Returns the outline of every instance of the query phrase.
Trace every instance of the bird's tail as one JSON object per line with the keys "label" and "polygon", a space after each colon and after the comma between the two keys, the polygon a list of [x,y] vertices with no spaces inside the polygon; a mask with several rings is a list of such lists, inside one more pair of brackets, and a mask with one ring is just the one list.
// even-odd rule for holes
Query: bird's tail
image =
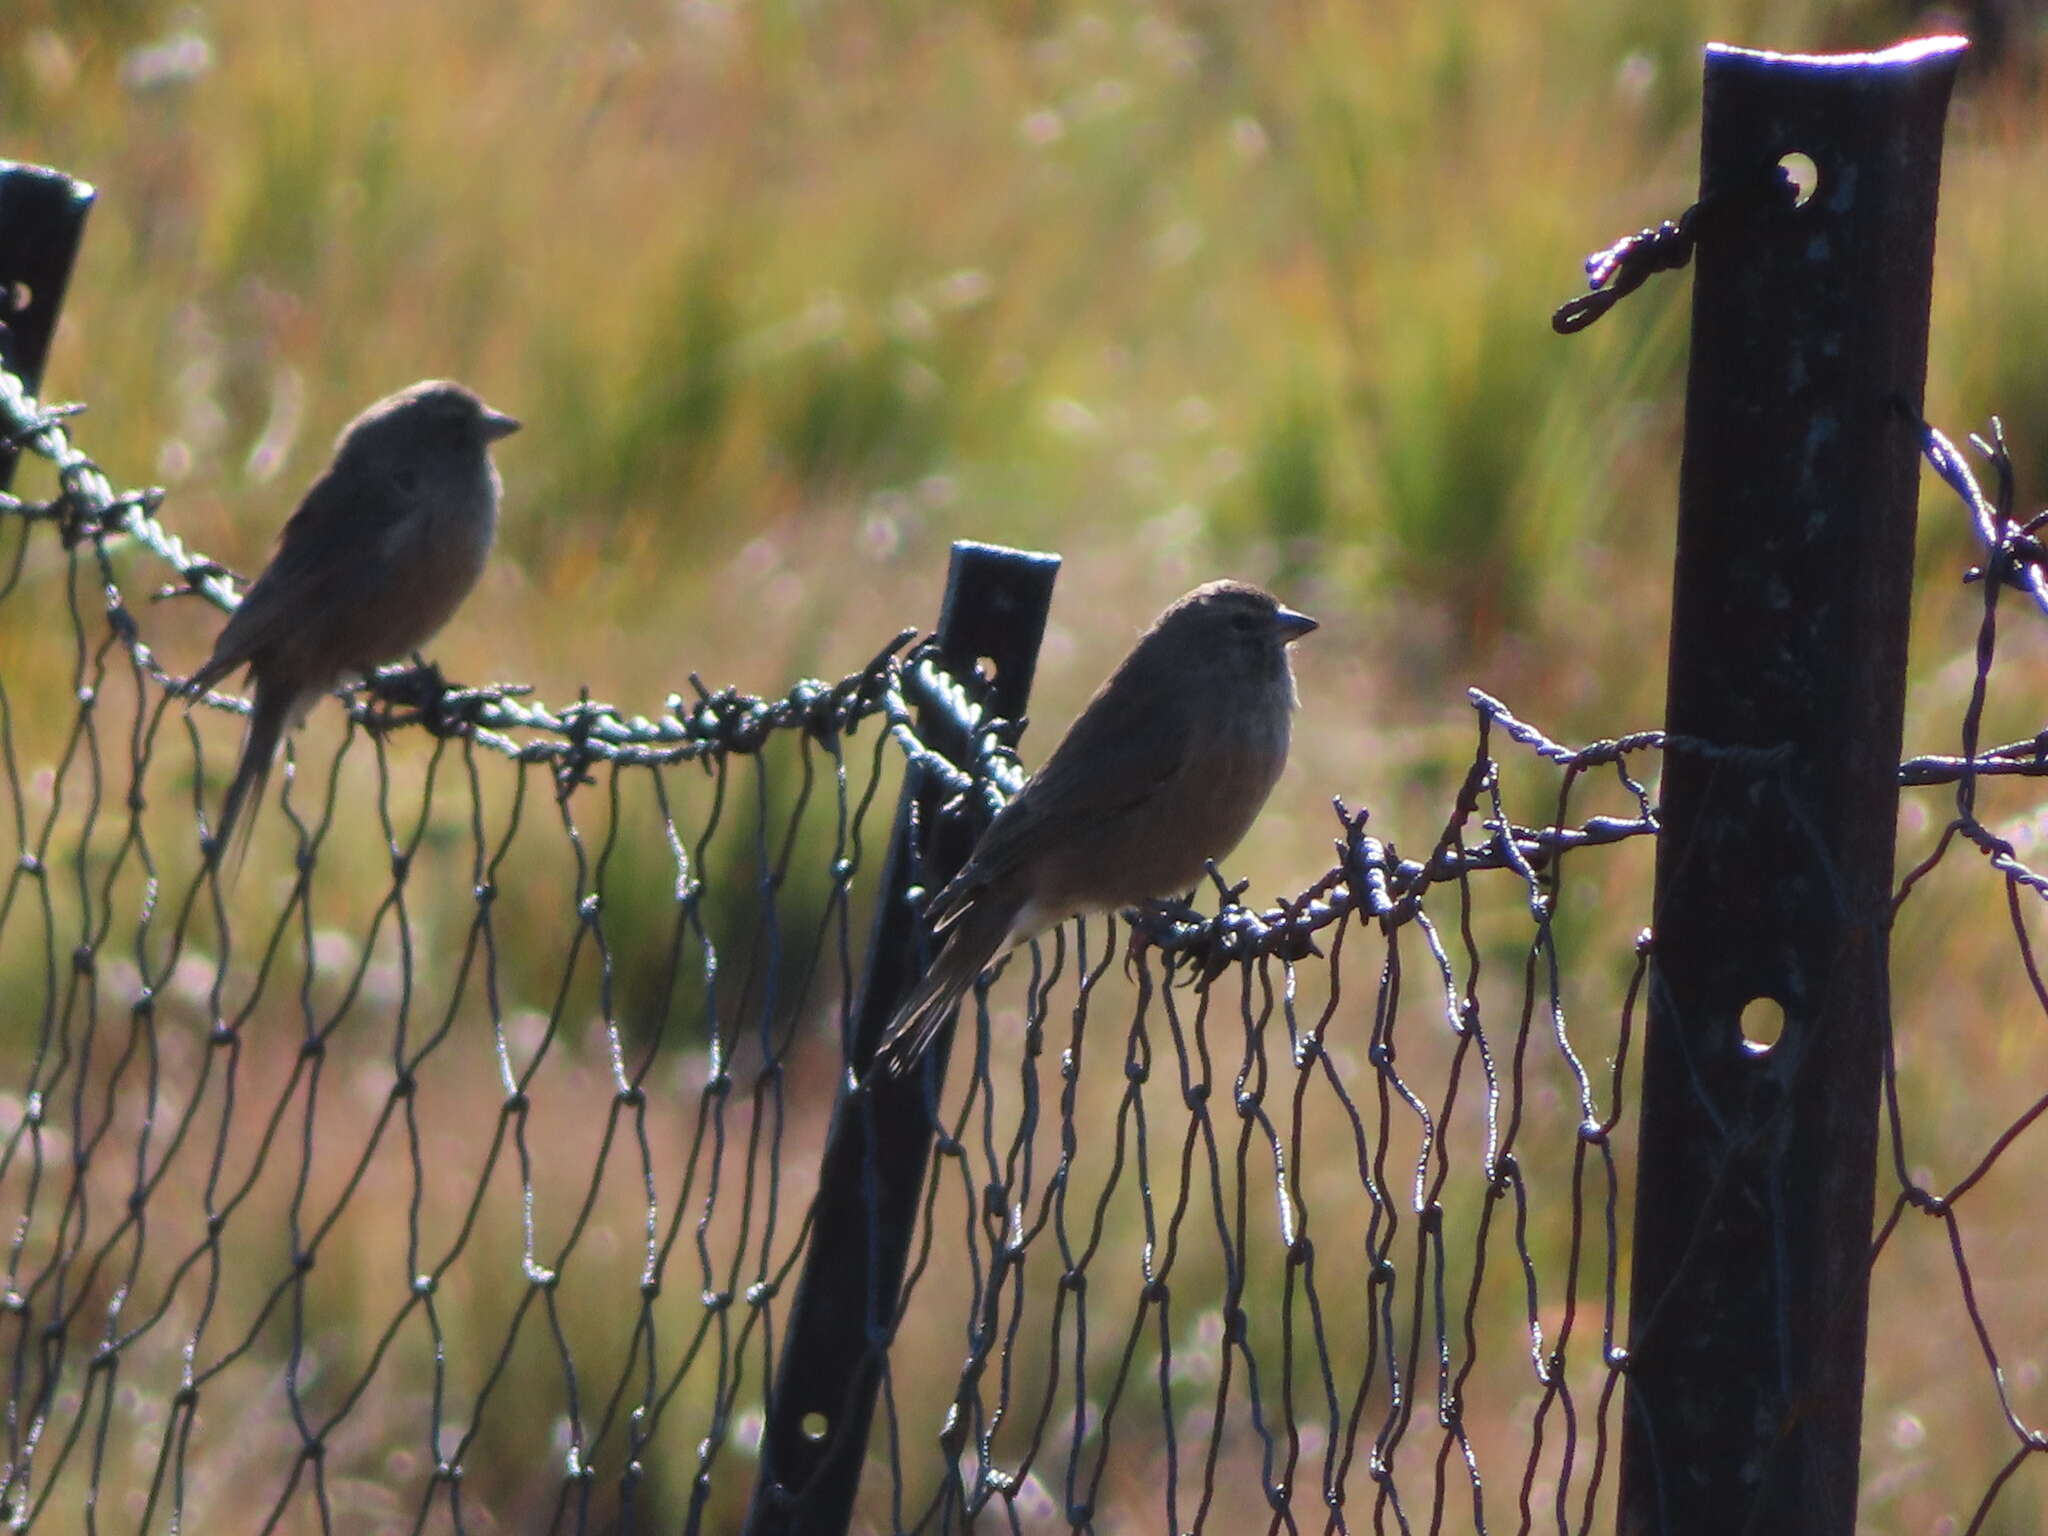
{"label": "bird's tail", "polygon": [[[226,794],[212,835],[210,859],[216,863],[234,845],[225,873],[232,884],[245,857],[256,814],[289,715],[288,702],[273,697],[259,679],[256,686],[250,722],[237,768]],[[245,801],[256,800],[244,818]]]}
{"label": "bird's tail", "polygon": [[907,1074],[928,1050],[941,1027],[981,974],[1004,950],[1012,915],[985,899],[966,909],[949,933],[940,952],[911,995],[895,1015],[871,1058],[873,1065],[893,1077]]}

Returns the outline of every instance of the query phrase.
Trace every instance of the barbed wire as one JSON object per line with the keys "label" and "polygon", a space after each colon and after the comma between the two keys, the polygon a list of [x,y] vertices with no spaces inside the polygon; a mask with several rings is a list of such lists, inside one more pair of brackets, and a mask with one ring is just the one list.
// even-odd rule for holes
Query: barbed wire
{"label": "barbed wire", "polygon": [[[633,714],[587,697],[560,709],[524,700],[532,688],[517,684],[449,686],[432,667],[387,666],[363,681],[367,702],[350,699],[351,718],[371,729],[419,726],[440,737],[464,737],[510,758],[552,765],[564,784],[579,783],[596,764],[663,766],[700,760],[710,754],[751,753],[780,731],[846,732],[870,716],[881,715],[919,771],[932,775],[951,792],[1013,793],[1022,778],[1014,756],[996,740],[1003,722],[985,718],[969,691],[945,675],[929,645],[899,663],[897,656],[919,632],[906,628],[861,668],[833,684],[802,680],[780,699],[763,699],[728,688],[712,691],[692,674],[693,701],[672,693],[658,717]],[[238,606],[240,583],[225,565],[193,550],[156,517],[163,491],[117,493],[101,468],[72,444],[65,424],[85,409],[77,405],[43,406],[24,390],[19,379],[0,369],[0,440],[49,460],[59,476],[60,494],[47,504],[0,496],[0,512],[57,525],[67,546],[90,544],[101,559],[110,623],[152,679],[174,690],[185,680],[159,666],[105,558],[109,541],[130,538],[174,570],[180,583],[157,590],[156,598],[196,594],[226,613]],[[968,774],[920,742],[910,721],[917,706],[951,709],[981,748],[981,768]],[[247,700],[215,691],[204,696],[212,707],[247,714]]]}
{"label": "barbed wire", "polygon": [[[164,527],[157,493],[118,493],[49,410],[0,380],[0,430],[57,465],[57,498],[0,503],[21,541],[0,598],[56,613],[69,631],[68,718],[14,698],[16,663],[0,667],[0,767],[20,853],[0,889],[0,985],[15,999],[0,1099],[0,1330],[9,1341],[0,1516],[22,1530],[88,1518],[145,1529],[527,1529],[738,1528],[790,1276],[805,1251],[821,1108],[841,1089],[860,922],[878,901],[872,807],[904,771],[943,787],[942,818],[986,816],[1022,779],[1002,723],[907,630],[846,676],[762,698],[698,683],[651,719],[588,699],[550,709],[514,685],[455,689],[422,669],[390,669],[354,699],[334,756],[290,775],[281,795],[299,848],[287,896],[230,903],[196,857],[203,736],[156,661],[108,549],[133,538],[208,602],[231,607],[237,583]],[[1637,907],[1648,885],[1600,872],[1656,839],[1655,756],[1696,751],[1772,768],[1785,754],[1639,732],[1566,746],[1473,689],[1474,748],[1441,823],[1410,858],[1366,812],[1336,800],[1335,862],[1292,896],[1255,909],[1218,870],[1214,914],[1173,904],[1065,926],[982,980],[963,1019],[973,1050],[930,1106],[941,1127],[911,1269],[899,1293],[862,1518],[889,1531],[958,1529],[979,1517],[1022,1529],[1593,1530],[1609,1517],[1625,1336],[1627,1093],[1654,942]],[[1958,813],[1898,886],[1896,922],[1956,847],[1974,847],[2003,886],[2027,993],[2048,1010],[2019,896],[2048,892],[2014,840],[1977,818],[1976,784],[2038,764],[2038,742],[1978,748],[2002,590],[2037,592],[2039,566],[1994,426],[1995,496],[1936,462],[1988,545],[1976,679],[1957,756],[1909,759],[1904,783],[1956,785]],[[1870,1259],[1901,1248],[1913,1210],[1937,1219],[2012,1449],[1976,1495],[1975,1530],[2043,1438],[2009,1377],[1960,1217],[2048,1106],[2031,1098],[1945,1183],[1908,1171],[1913,1103],[1892,1053],[1884,1077],[1896,1193]],[[967,771],[924,745],[916,717],[944,708],[978,745]],[[1518,753],[1555,781],[1535,815],[1517,808],[1504,763]],[[22,551],[52,536],[74,579],[25,583]],[[388,736],[415,725],[433,745],[417,775],[394,765]]]}
{"label": "barbed wire", "polygon": [[[1928,852],[1900,877],[1893,905],[1893,927],[1958,847],[1974,848],[2005,887],[2007,919],[2027,995],[2043,1020],[2048,1020],[2048,995],[2021,902],[2022,893],[2048,900],[2048,880],[2021,859],[2015,844],[1979,819],[1979,782],[2014,776],[2039,777],[2042,734],[2034,740],[1984,749],[1979,746],[1997,651],[1999,598],[2008,589],[2026,594],[2037,613],[2048,614],[2048,583],[2043,580],[2044,551],[2036,536],[2048,514],[2021,522],[2015,517],[2016,480],[2001,424],[1994,416],[1988,434],[1970,440],[1990,461],[1995,491],[1987,497],[1959,450],[1942,434],[1910,412],[1929,464],[1963,504],[1985,562],[1962,573],[1965,583],[1980,583],[1983,595],[1970,688],[1959,729],[1960,753],[1911,757],[1901,767],[1901,781],[1908,787],[1954,786],[1955,814],[1941,829]],[[2013,1391],[1966,1247],[1958,1203],[1983,1186],[2000,1163],[2011,1163],[2018,1140],[2048,1112],[2048,1092],[2034,1093],[2003,1126],[1973,1121],[1971,1137],[1989,1136],[1962,1174],[1938,1189],[1934,1172],[1912,1156],[1902,1092],[1898,1032],[1886,1030],[1883,1084],[1890,1171],[1896,1187],[1871,1244],[1871,1266],[1902,1245],[1905,1217],[1915,1210],[1939,1224],[1973,1342],[1989,1375],[2002,1424],[2013,1439],[2013,1450],[1993,1472],[1961,1528],[1970,1536],[1988,1528],[2001,1495],[2027,1459],[2048,1452],[2048,1429],[2028,1424]]]}
{"label": "barbed wire", "polygon": [[1652,276],[1685,268],[1690,262],[1700,240],[1721,238],[1719,226],[1729,223],[1734,212],[1795,206],[1800,194],[1783,163],[1758,168],[1746,181],[1706,193],[1675,220],[1662,220],[1587,256],[1583,263],[1588,291],[1559,305],[1552,315],[1552,329],[1561,336],[1584,331]]}

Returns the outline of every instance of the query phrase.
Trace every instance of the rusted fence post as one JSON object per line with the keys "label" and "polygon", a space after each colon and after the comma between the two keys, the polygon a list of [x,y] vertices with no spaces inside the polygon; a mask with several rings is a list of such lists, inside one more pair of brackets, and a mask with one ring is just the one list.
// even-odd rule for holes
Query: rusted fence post
{"label": "rusted fence post", "polygon": [[[20,379],[28,392],[36,394],[85,223],[95,196],[93,187],[56,171],[0,160],[0,366]],[[10,487],[20,449],[0,441],[0,492]]]}
{"label": "rusted fence post", "polygon": [[[923,1070],[897,1079],[879,1075],[836,1103],[822,1164],[811,1239],[792,1304],[763,1432],[759,1473],[745,1529],[748,1536],[836,1536],[849,1526],[934,1134]],[[965,678],[982,657],[995,664],[987,709],[1010,723],[1023,720],[1058,565],[1058,558],[963,542],[956,544],[936,638],[948,672]],[[891,1017],[920,977],[925,944],[905,893],[917,877],[934,890],[965,862],[973,837],[964,817],[940,818],[943,795],[914,775],[905,784],[887,860],[863,989],[853,1023],[852,1061],[865,1066]],[[947,710],[926,707],[918,720],[921,737],[957,764],[969,764],[973,747]],[[933,1045],[930,1069],[942,1083],[953,1031],[948,1027]],[[922,830],[922,858],[913,840],[913,816]]]}
{"label": "rusted fence post", "polygon": [[[1807,59],[1716,47],[1706,57],[1701,199],[1714,215],[1698,246],[1672,627],[1667,726],[1706,748],[1667,755],[1656,887],[1653,991],[1644,1067],[1620,1519],[1623,1533],[1850,1535],[1854,1527],[1897,788],[1919,449],[1899,401],[1919,407],[1923,388],[1942,130],[1962,40],[1931,38],[1872,55]],[[1749,195],[1786,155],[1810,157],[1818,177],[1809,201]],[[1744,1036],[1745,1010],[1752,1022],[1775,1003],[1784,1021],[1776,1043]]]}

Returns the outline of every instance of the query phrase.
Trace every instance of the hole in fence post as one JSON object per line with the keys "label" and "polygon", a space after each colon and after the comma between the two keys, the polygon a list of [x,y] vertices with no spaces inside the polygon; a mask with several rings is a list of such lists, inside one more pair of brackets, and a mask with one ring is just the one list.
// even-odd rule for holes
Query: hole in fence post
{"label": "hole in fence post", "polygon": [[813,1411],[803,1415],[799,1426],[805,1438],[813,1442],[821,1442],[825,1440],[830,1431],[830,1420],[821,1412]]}
{"label": "hole in fence post", "polygon": [[[1719,1536],[1733,1524],[1814,1536],[1852,1536],[1872,1473],[1861,1452],[1868,1352],[1869,1255],[1876,1218],[1889,1003],[1886,983],[1918,486],[1906,483],[1914,436],[1882,421],[1878,401],[1923,398],[1944,114],[1965,43],[1945,36],[1874,54],[1801,56],[1717,46],[1708,49],[1700,135],[1702,202],[1775,166],[1779,195],[1718,201],[1695,254],[1665,728],[1687,740],[1781,744],[1783,759],[1742,762],[1681,750],[1662,763],[1655,956],[1637,1098],[1640,1137],[1616,1531]],[[1779,1061],[1813,1044],[1824,1061]]]}
{"label": "hole in fence post", "polygon": [[9,305],[16,314],[26,313],[33,302],[34,294],[31,285],[24,281],[16,281],[7,289],[7,297]]}
{"label": "hole in fence post", "polygon": [[1745,1048],[1750,1055],[1759,1056],[1766,1054],[1778,1043],[1784,1029],[1785,1011],[1781,1002],[1766,996],[1758,996],[1745,1005],[1740,1016],[1740,1027]]}
{"label": "hole in fence post", "polygon": [[989,681],[994,681],[998,674],[998,664],[994,657],[982,656],[976,659],[976,667]]}
{"label": "hole in fence post", "polygon": [[1803,207],[1817,191],[1819,176],[1818,166],[1810,156],[1802,152],[1794,151],[1781,156],[1777,163],[1794,188],[1794,207]]}

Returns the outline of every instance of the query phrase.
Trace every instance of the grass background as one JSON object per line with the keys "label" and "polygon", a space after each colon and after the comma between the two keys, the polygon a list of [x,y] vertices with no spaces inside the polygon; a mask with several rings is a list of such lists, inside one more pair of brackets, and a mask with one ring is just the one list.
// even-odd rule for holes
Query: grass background
{"label": "grass background", "polygon": [[[452,677],[530,680],[550,702],[593,693],[650,714],[689,674],[771,693],[805,671],[838,676],[902,624],[929,623],[954,537],[1056,549],[1066,556],[1033,714],[1063,723],[1144,621],[1192,582],[1223,572],[1265,581],[1326,624],[1299,657],[1305,713],[1290,775],[1236,865],[1259,896],[1296,889],[1329,863],[1330,794],[1366,805],[1404,847],[1433,837],[1471,748],[1464,686],[1477,683],[1567,741],[1656,723],[1685,350],[1686,280],[1662,278],[1574,341],[1548,331],[1588,249],[1685,207],[1695,176],[1699,49],[1708,39],[1808,50],[1877,46],[1944,23],[1881,4],[1230,5],[617,3],[360,0],[349,7],[30,0],[0,16],[0,153],[64,168],[101,188],[45,391],[93,405],[78,434],[118,482],[166,485],[169,522],[197,548],[251,571],[339,425],[370,399],[421,375],[456,375],[530,425],[498,451],[509,492],[500,558],[433,651]],[[1950,123],[1927,409],[1954,430],[2002,414],[2032,494],[2048,483],[2048,313],[2041,36],[2021,6],[1967,74]],[[2048,1077],[2039,1028],[1991,882],[1971,871],[1907,910],[1898,987],[1916,1165],[1952,1178]],[[1864,1507],[1873,1529],[1922,1530],[1966,1509],[2009,1450],[1938,1239],[1880,1271]],[[1966,690],[1975,601],[1954,579],[1970,555],[1961,516],[1932,490],[1923,522],[1908,747],[1950,747]],[[2022,1408],[2041,1418],[2038,1214],[2017,1174],[1979,1193],[1985,1275]],[[561,845],[499,911],[517,1007],[543,1010],[577,886]],[[1595,1015],[1622,973],[1648,866],[1623,862],[1584,898]],[[69,677],[69,634],[21,595],[0,608],[0,649],[18,705]],[[511,1529],[552,1504],[556,1479],[507,1452],[470,1495]],[[178,671],[203,658],[217,620],[189,604],[150,610],[152,645]],[[471,918],[461,869],[416,899],[428,951]],[[790,1090],[800,1147],[831,1080],[814,1045]],[[652,945],[668,919],[621,897],[622,954]],[[617,889],[659,888],[661,860],[626,838]],[[290,887],[261,839],[242,900],[258,905]],[[2022,1478],[1999,1507],[2014,1531],[2039,1525],[2039,1481]],[[376,891],[334,895],[327,932],[364,931]],[[2026,687],[2007,685],[1993,739],[2037,728]],[[739,788],[786,805],[792,764],[749,766]],[[483,1294],[448,1310],[486,1339],[512,1298]],[[602,1103],[601,1039],[561,1047]],[[1502,1378],[1497,1434],[1527,1423],[1524,1385]],[[2006,665],[2031,678],[2043,637],[2012,627]],[[31,774],[59,750],[33,723],[18,727]],[[609,1321],[600,1291],[564,1308],[592,1336]],[[1923,847],[1941,807],[1908,806],[1905,850]],[[335,839],[342,871],[379,863],[375,841]],[[1999,802],[2019,836],[2038,820],[2024,787]],[[490,1123],[501,1087],[486,1079],[462,1125]],[[343,1284],[323,1336],[353,1338]],[[203,722],[218,769],[235,729]],[[316,720],[307,750],[325,752],[339,728]]]}

